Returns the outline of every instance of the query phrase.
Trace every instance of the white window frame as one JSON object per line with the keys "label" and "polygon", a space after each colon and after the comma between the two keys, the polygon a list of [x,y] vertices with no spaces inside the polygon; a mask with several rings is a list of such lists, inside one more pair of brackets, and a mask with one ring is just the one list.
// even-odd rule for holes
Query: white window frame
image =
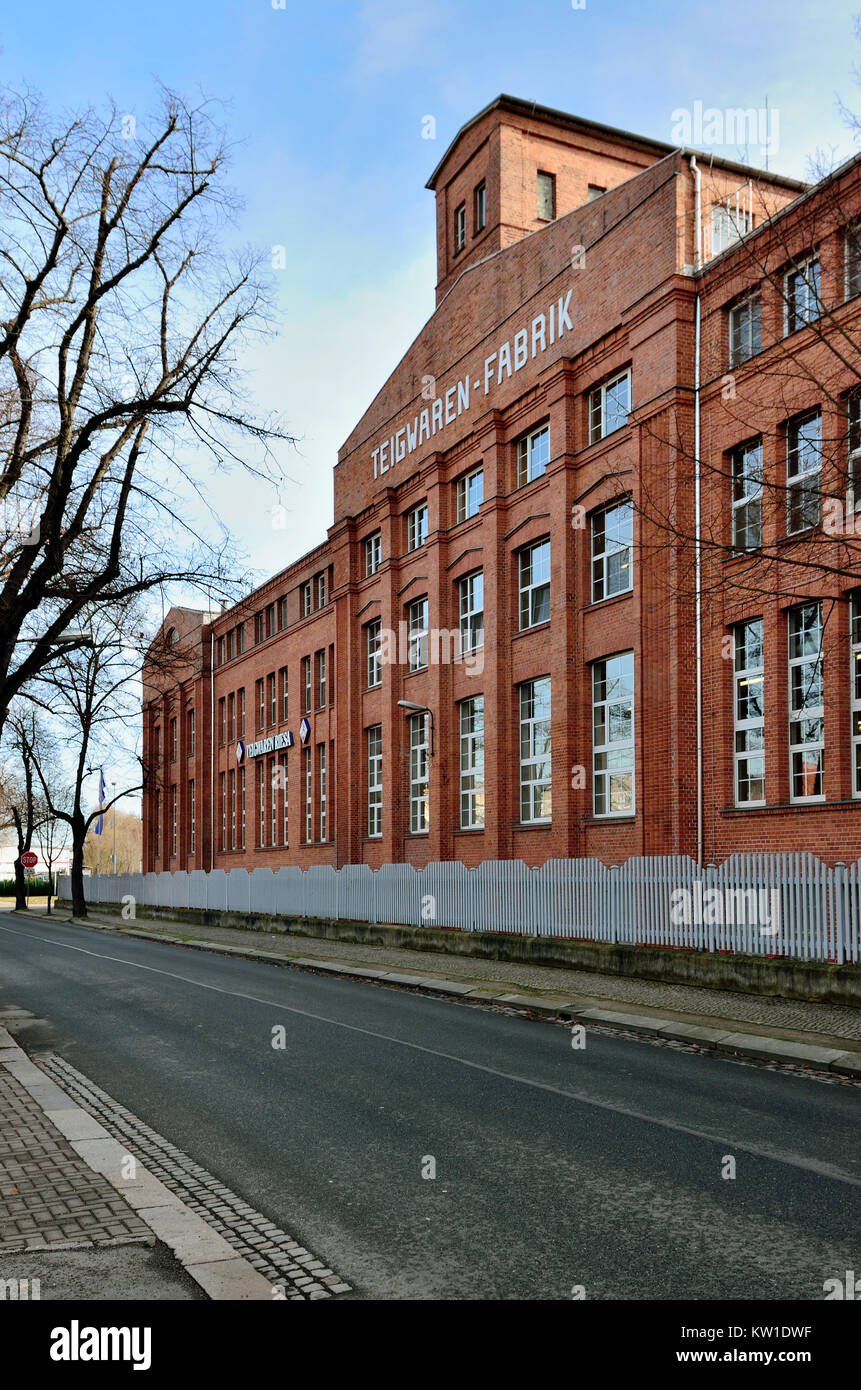
{"label": "white window frame", "polygon": [[454,238],[455,244],[455,256],[465,249],[467,237],[467,222],[466,203],[462,202],[455,210],[454,217],[455,226],[454,228],[455,234]]}
{"label": "white window frame", "polygon": [[846,228],[844,240],[844,296],[846,300],[856,297],[861,291],[861,223]]}
{"label": "white window frame", "polygon": [[850,392],[847,403],[847,501],[846,512],[849,517],[861,510],[861,388]]}
{"label": "white window frame", "polygon": [[231,769],[229,776],[229,793],[228,793],[230,809],[230,848],[234,850],[237,848],[237,806],[236,769]]}
{"label": "white window frame", "polygon": [[189,842],[189,851],[192,856],[196,851],[196,782],[193,777],[189,782],[190,831]]}
{"label": "white window frame", "polygon": [[[733,629],[733,723],[734,805],[745,808],[765,805],[764,663],[764,634],[762,617],[755,617],[736,624]],[[758,798],[742,795],[742,785],[749,787],[759,780],[762,784],[762,796]],[[759,773],[752,776],[749,768],[756,763],[761,764]],[[759,715],[750,713],[751,705],[758,699]],[[751,627],[757,630],[752,641],[748,642],[748,631]],[[756,653],[758,645],[758,662],[750,658]],[[742,778],[742,768],[747,774]]]}
{"label": "white window frame", "polygon": [[460,829],[483,829],[485,825],[485,752],[484,729],[484,695],[478,695],[459,702],[460,781]]}
{"label": "white window frame", "polygon": [[[536,181],[536,216],[538,220],[549,222],[556,219],[556,176],[548,171],[538,169]],[[544,194],[549,191],[549,198]],[[548,204],[550,211],[546,211]]]}
{"label": "white window frame", "polygon": [[313,679],[312,658],[310,654],[302,659],[303,693],[304,704],[303,711],[306,715],[311,712],[313,707]]}
{"label": "white window frame", "polygon": [[474,233],[478,234],[486,228],[487,222],[487,197],[486,180],[481,180],[474,190]]}
{"label": "white window frame", "polygon": [[550,460],[550,432],[549,423],[545,422],[519,439],[517,443],[517,487],[523,487],[545,474]]}
{"label": "white window frame", "polygon": [[[519,630],[523,631],[540,625],[550,620],[551,551],[549,538],[545,538],[521,549],[518,553],[519,625]],[[546,549],[546,576],[535,577],[535,561],[537,552],[542,552]],[[537,596],[543,590],[547,590],[547,616],[537,618],[533,615],[542,610],[543,604],[539,607]]]}
{"label": "white window frame", "polygon": [[240,769],[240,804],[241,826],[241,849],[246,849],[246,768],[244,764]]}
{"label": "white window frame", "polygon": [[[176,858],[178,849],[178,785],[174,782],[171,789],[172,813],[172,857]],[[116,866],[114,862],[112,865],[113,872],[116,872]]]}
{"label": "white window frame", "polygon": [[365,625],[366,639],[366,668],[367,688],[377,688],[382,685],[382,664],[381,657],[382,635],[382,624],[381,619],[376,619]]}
{"label": "white window frame", "polygon": [[752,229],[752,214],[747,208],[740,206],[733,207],[723,203],[712,205],[711,220],[711,257],[716,257],[738,241]]}
{"label": "white window frame", "polygon": [[326,707],[327,684],[327,651],[325,647],[317,651],[317,688],[318,708],[322,709]]}
{"label": "white window frame", "polygon": [[382,753],[382,726],[378,724],[368,727],[366,734],[367,756],[367,834],[369,838],[382,838],[383,782]]}
{"label": "white window frame", "polygon": [[365,538],[365,578],[375,574],[381,565],[381,557],[382,535],[380,530]]}
{"label": "white window frame", "polygon": [[[518,689],[519,739],[519,807],[521,824],[549,824],[552,819],[552,696],[550,676],[544,676],[521,684]],[[535,714],[537,698],[543,699],[546,694],[546,713]],[[546,743],[541,748],[538,743],[546,731]]]}
{"label": "white window frame", "polygon": [[313,751],[311,745],[307,744],[303,749],[304,761],[305,807],[305,844],[313,844]]}
{"label": "white window frame", "polygon": [[[592,670],[593,812],[595,818],[604,820],[636,815],[635,732],[635,676],[633,651],[625,651],[593,663]],[[613,737],[614,712],[629,706],[630,733],[623,737]],[[630,791],[629,803],[613,807],[614,784],[618,779],[628,780]]]}
{"label": "white window frame", "polygon": [[481,568],[459,580],[459,605],[460,651],[461,656],[478,649],[484,645],[484,574]]}
{"label": "white window frame", "polygon": [[327,599],[326,596],[326,574],[324,570],[316,576],[316,585],[317,607],[319,609],[326,606]]}
{"label": "white window frame", "polygon": [[269,757],[267,761],[267,769],[269,777],[270,791],[270,844],[274,847],[278,842],[278,794],[276,771],[278,760],[274,757]]}
{"label": "white window frame", "polygon": [[428,507],[426,502],[410,510],[407,514],[407,546],[408,552],[415,551],[426,543],[429,531],[428,520]]}
{"label": "white window frame", "polygon": [[[627,368],[591,390],[589,397],[589,443],[594,444],[623,428],[627,425],[632,409],[632,368]],[[627,407],[622,419],[615,400],[611,398],[613,409],[613,415],[608,417],[608,396],[624,383],[626,387]]]}
{"label": "white window frame", "polygon": [[411,834],[426,834],[429,830],[429,720],[427,712],[413,714],[409,720],[409,825]]}
{"label": "white window frame", "polygon": [[[824,788],[824,677],[822,603],[817,601],[792,608],[788,614],[788,679],[789,741],[789,786],[791,802],[806,804],[825,801],[825,791],[797,795],[795,768],[797,760],[800,769],[804,768],[804,753],[818,755],[820,786]],[[796,682],[796,672],[803,672],[805,667],[818,668],[823,690],[822,703],[806,706],[797,700],[797,684],[803,685],[805,678],[802,673]],[[800,736],[794,739],[793,734],[796,729],[800,731],[805,721],[819,721],[822,729],[817,737],[802,742]],[[818,654],[803,650],[811,645],[806,635],[818,632],[819,639]],[[804,626],[803,615],[811,610],[817,610],[818,622],[816,626]],[[801,771],[802,778],[807,774]]]}
{"label": "white window frame", "polygon": [[312,586],[310,580],[303,583],[301,587],[301,612],[303,617],[309,616],[312,612]]}
{"label": "white window frame", "polygon": [[319,818],[320,842],[325,843],[328,837],[327,814],[327,750],[325,741],[317,745],[319,804]]}
{"label": "white window frame", "polygon": [[284,847],[289,847],[289,816],[288,773],[288,764],[287,753],[281,754],[282,780],[283,784],[282,823],[282,843]]}
{"label": "white window frame", "polygon": [[[789,336],[819,319],[822,313],[821,292],[821,268],[819,255],[812,255],[798,265],[791,268],[784,274],[784,335]],[[810,273],[813,268],[812,284]]]}
{"label": "white window frame", "polygon": [[732,369],[739,366],[762,351],[761,322],[761,292],[757,289],[732,306],[729,312],[729,364]]}
{"label": "white window frame", "polygon": [[[476,515],[483,501],[483,468],[476,468],[457,481],[457,520],[458,524]],[[480,492],[480,496],[475,497],[474,492]]]}
{"label": "white window frame", "polygon": [[266,794],[266,776],[265,759],[260,759],[257,764],[258,798],[258,827],[259,845],[263,848],[266,844],[266,829],[267,819]]}
{"label": "white window frame", "polygon": [[[820,525],[822,514],[821,485],[822,463],[822,412],[817,409],[796,418],[788,423],[786,437],[787,456],[786,461],[786,535],[796,535]],[[816,519],[792,528],[793,494],[798,491],[804,494],[816,493]],[[814,421],[818,422],[818,442],[806,441],[803,451],[800,446],[801,430]],[[804,464],[800,471],[791,472],[794,462]],[[816,488],[810,488],[811,479],[816,479]],[[815,466],[810,465],[810,457],[816,458]]]}
{"label": "white window frame", "polygon": [[[591,533],[592,545],[592,603],[598,603],[631,591],[633,587],[633,503],[630,497],[598,509],[592,515]],[[626,579],[627,583],[618,583],[619,576]]]}
{"label": "white window frame", "polygon": [[426,669],[428,664],[429,606],[427,596],[410,602],[407,608],[408,636],[408,671],[413,672]]}
{"label": "white window frame", "polygon": [[[762,438],[736,447],[731,454],[731,472],[732,476],[731,493],[732,542],[733,550],[739,553],[749,552],[762,548],[762,507],[763,487]],[[755,544],[748,541],[754,525],[751,517],[755,517]],[[749,466],[752,460],[754,467]]]}

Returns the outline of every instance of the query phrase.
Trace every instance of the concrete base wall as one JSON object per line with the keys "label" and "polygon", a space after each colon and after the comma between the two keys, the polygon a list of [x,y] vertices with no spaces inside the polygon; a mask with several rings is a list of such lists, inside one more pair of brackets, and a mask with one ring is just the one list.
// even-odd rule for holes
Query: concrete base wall
{"label": "concrete base wall", "polygon": [[[137,912],[136,921],[164,920],[193,925],[215,926],[408,949],[579,970],[762,995],[861,1007],[861,968],[856,966],[725,953],[712,954],[687,950],[589,942],[557,937],[533,937],[492,932],[472,932],[325,919],[293,919],[188,909],[148,907]],[[120,905],[99,904],[98,914],[121,917]]]}

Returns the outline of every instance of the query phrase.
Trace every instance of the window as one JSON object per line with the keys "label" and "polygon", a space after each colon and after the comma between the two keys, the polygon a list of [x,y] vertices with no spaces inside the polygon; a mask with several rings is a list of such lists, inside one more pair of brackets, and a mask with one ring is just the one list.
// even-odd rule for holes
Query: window
{"label": "window", "polygon": [[763,624],[760,618],[738,624],[734,629],[734,795],[736,805],[765,804],[764,757],[764,712],[763,693],[764,671],[763,646]]}
{"label": "window", "polygon": [[305,793],[305,842],[311,844],[313,837],[313,779],[312,750],[310,745],[303,749]]}
{"label": "window", "polygon": [[423,833],[429,829],[429,772],[428,749],[428,713],[413,714],[409,719],[410,734],[409,776],[410,780],[410,833]]}
{"label": "window", "polygon": [[484,780],[484,699],[482,695],[461,701],[459,708],[460,712],[460,825],[462,829],[483,828],[485,823]]}
{"label": "window", "polygon": [[632,651],[593,664],[593,703],[594,815],[604,817],[633,814],[634,809],[634,729],[633,724],[634,660]]}
{"label": "window", "polygon": [[289,844],[288,821],[288,768],[287,753],[281,755],[281,777],[283,794],[282,811],[282,842],[286,848]]}
{"label": "window", "polygon": [[603,195],[606,191],[606,187],[590,184],[587,190],[587,199],[589,202],[593,201]]}
{"label": "window", "polygon": [[408,605],[408,671],[416,671],[426,668],[428,664],[428,599],[423,598]]}
{"label": "window", "polygon": [[281,690],[281,718],[283,722],[287,722],[289,715],[288,678],[288,669],[286,666],[281,668],[280,672]]}
{"label": "window", "polygon": [[195,779],[190,779],[188,784],[189,790],[189,852],[193,855],[196,849],[196,802]]}
{"label": "window", "polygon": [[246,769],[244,765],[239,769],[240,793],[241,846],[243,850],[246,846]]}
{"label": "window", "polygon": [[556,181],[554,175],[540,170],[537,175],[537,218],[541,220],[553,220],[556,215]]}
{"label": "window", "polygon": [[367,786],[368,792],[367,833],[370,838],[382,837],[382,726],[376,725],[367,729]]}
{"label": "window", "polygon": [[231,629],[226,636],[226,655],[227,661],[232,660],[234,655],[234,631]]}
{"label": "window", "polygon": [[256,764],[258,804],[258,843],[261,847],[266,845],[266,794],[265,760],[261,759]]}
{"label": "window", "polygon": [[311,581],[301,584],[300,595],[300,599],[301,613],[303,617],[310,615],[312,611],[312,590]]}
{"label": "window", "polygon": [[745,208],[721,204],[713,206],[711,220],[711,244],[712,256],[717,256],[749,232],[753,226],[751,213]]}
{"label": "window", "polygon": [[257,707],[258,731],[262,731],[265,726],[265,691],[263,678],[256,680],[257,700]]}
{"label": "window", "polygon": [[[177,821],[178,799],[178,789],[176,784],[172,784],[171,791],[172,844],[171,853],[172,857],[176,857],[178,846],[178,828]],[[112,871],[116,873],[116,864],[112,863]]]}
{"label": "window", "polygon": [[820,289],[820,260],[814,257],[786,274],[784,291],[785,305],[785,332],[791,334],[818,318],[821,312]]}
{"label": "window", "polygon": [[853,788],[853,796],[861,798],[861,592],[856,591],[851,597],[850,606],[850,658]]}
{"label": "window", "polygon": [[227,742],[227,728],[226,697],[221,697],[218,704],[219,712],[220,744],[223,745]]}
{"label": "window", "polygon": [[276,774],[277,759],[272,757],[267,760],[268,766],[270,797],[270,838],[269,842],[273,847],[277,844],[278,834],[278,778]]}
{"label": "window", "polygon": [[519,692],[520,731],[520,817],[522,823],[545,823],[551,820],[552,791],[551,774],[551,684],[549,676],[520,685]]}
{"label": "window", "polygon": [[365,539],[365,577],[375,574],[381,565],[381,547],[382,541],[381,532],[377,531]]}
{"label": "window", "polygon": [[327,654],[325,649],[321,649],[317,654],[318,708],[324,708],[326,704],[327,666]]}
{"label": "window", "polygon": [[244,737],[246,732],[246,698],[245,689],[243,686],[239,692],[239,738]]}
{"label": "window", "polygon": [[368,687],[375,687],[382,684],[381,641],[381,620],[377,619],[366,626],[366,659],[367,681]]}
{"label": "window", "polygon": [[486,184],[483,179],[477,186],[474,191],[474,229],[476,235],[486,227]]}
{"label": "window", "polygon": [[288,602],[286,596],[282,596],[278,601],[279,615],[279,627],[282,631],[288,627]]}
{"label": "window", "polygon": [[847,472],[847,514],[851,516],[856,511],[861,510],[861,390],[851,393],[848,402],[848,449]]}
{"label": "window", "polygon": [[221,666],[221,665],[225,664],[225,642],[224,637],[219,637],[217,641],[217,665]]}
{"label": "window", "polygon": [[787,535],[819,525],[821,498],[820,488],[822,455],[821,450],[821,416],[818,410],[790,423],[787,433]]}
{"label": "window", "polygon": [[236,769],[230,771],[229,776],[230,831],[230,846],[234,851],[237,847],[237,818]]}
{"label": "window", "polygon": [[732,307],[729,316],[730,367],[736,367],[761,351],[761,294],[757,291]]}
{"label": "window", "polygon": [[517,487],[523,486],[545,473],[549,460],[549,426],[545,425],[517,441]]}
{"label": "window", "polygon": [[596,442],[626,425],[631,408],[631,371],[627,370],[590,392],[589,421],[590,444]]}
{"label": "window", "polygon": [[269,721],[270,725],[275,725],[277,722],[277,697],[276,678],[275,673],[270,673],[267,678],[268,682],[268,689]]}
{"label": "window", "polygon": [[264,639],[264,616],[261,611],[255,615],[255,643],[260,644]]}
{"label": "window", "polygon": [[276,632],[276,608],[274,603],[268,605],[266,609],[266,625],[267,637],[272,637]]}
{"label": "window", "polygon": [[308,656],[302,659],[303,708],[306,714],[310,712],[312,708],[312,676],[311,657]]}
{"label": "window", "polygon": [[731,457],[732,483],[732,544],[734,549],[739,552],[757,549],[762,545],[762,500],[763,484],[762,461],[762,441],[758,440],[733,450]]}
{"label": "window", "polygon": [[195,709],[190,709],[187,713],[187,728],[188,750],[189,755],[193,754],[195,750]]}
{"label": "window", "polygon": [[176,761],[178,754],[178,743],[177,722],[177,718],[171,718],[170,723],[171,757],[171,761]]}
{"label": "window", "polygon": [[596,602],[630,590],[632,585],[633,507],[631,499],[599,510],[592,516],[592,601]]}
{"label": "window", "polygon": [[426,543],[428,535],[428,509],[425,503],[408,512],[407,545],[408,551],[413,551]]}
{"label": "window", "polygon": [[244,622],[239,624],[236,630],[237,634],[237,654],[243,654],[245,650],[245,626]]}
{"label": "window", "polygon": [[318,746],[318,775],[320,840],[325,842],[327,838],[327,806],[326,783],[326,744],[321,742]]}
{"label": "window", "polygon": [[463,655],[484,645],[484,618],[483,571],[479,570],[459,581],[460,654]]}
{"label": "window", "polygon": [[222,771],[219,775],[219,783],[221,814],[221,833],[220,846],[223,852],[227,847],[227,803],[226,780],[226,774]]}
{"label": "window", "polygon": [[154,755],[155,766],[159,768],[161,761],[161,726],[155,725],[153,729]]}
{"label": "window", "polygon": [[229,735],[231,743],[235,740],[236,734],[235,703],[235,694],[231,693],[228,697],[228,717]]}
{"label": "window", "polygon": [[539,542],[519,552],[519,591],[520,595],[519,624],[521,630],[550,620],[550,539]]}
{"label": "window", "polygon": [[792,800],[824,799],[824,697],[822,641],[823,635],[821,603],[815,602],[791,610],[789,614],[790,796]]}
{"label": "window", "polygon": [[316,576],[317,596],[317,607],[321,608],[325,606],[327,601],[326,594],[326,575],[324,571]]}
{"label": "window", "polygon": [[454,232],[455,254],[459,253],[465,248],[466,240],[466,204],[464,203],[457,207],[454,216]]}
{"label": "window", "polygon": [[861,223],[847,230],[845,240],[845,298],[851,298],[861,293]]}
{"label": "window", "polygon": [[483,500],[483,469],[477,469],[457,481],[457,522],[459,523],[471,517],[477,513]]}

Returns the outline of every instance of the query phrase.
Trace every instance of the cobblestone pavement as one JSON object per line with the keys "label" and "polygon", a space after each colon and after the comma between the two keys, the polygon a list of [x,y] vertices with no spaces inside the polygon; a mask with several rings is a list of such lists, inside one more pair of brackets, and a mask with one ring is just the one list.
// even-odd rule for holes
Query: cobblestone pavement
{"label": "cobblestone pavement", "polygon": [[108,1180],[89,1168],[45,1115],[40,1105],[6,1068],[0,1068],[0,1253],[116,1245],[142,1241],[154,1245],[153,1233],[117,1193]]}
{"label": "cobblestone pavement", "polygon": [[[404,970],[423,975],[438,975],[477,985],[508,983],[513,991],[546,992],[596,1003],[611,1000],[655,1010],[713,1018],[861,1041],[861,1011],[850,1007],[753,995],[565,969],[398,948],[379,947],[276,932],[265,932],[139,919],[138,926],[150,933],[218,944],[258,949],[285,957],[317,958],[330,962]],[[118,925],[116,918],[104,917],[103,924]]]}
{"label": "cobblestone pavement", "polygon": [[40,1056],[38,1065],[84,1109],[96,1117],[108,1132],[138,1158],[150,1173],[172,1191],[273,1285],[273,1297],[292,1301],[321,1299],[352,1291],[350,1285],[290,1235],[272,1223],[174,1145],[143,1122],[58,1055]]}

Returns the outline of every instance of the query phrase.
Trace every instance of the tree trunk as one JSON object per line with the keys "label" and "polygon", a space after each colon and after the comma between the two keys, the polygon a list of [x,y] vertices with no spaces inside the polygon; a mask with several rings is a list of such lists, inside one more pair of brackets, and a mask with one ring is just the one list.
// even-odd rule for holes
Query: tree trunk
{"label": "tree trunk", "polygon": [[15,885],[15,911],[22,911],[27,910],[26,889],[26,881],[23,867],[20,862],[20,853],[24,851],[19,850],[19,856],[15,861],[14,865]]}
{"label": "tree trunk", "polygon": [[84,879],[83,870],[84,844],[86,829],[82,818],[75,817],[72,828],[73,837],[71,867],[71,879],[72,913],[73,917],[87,917],[87,908],[84,893]]}

